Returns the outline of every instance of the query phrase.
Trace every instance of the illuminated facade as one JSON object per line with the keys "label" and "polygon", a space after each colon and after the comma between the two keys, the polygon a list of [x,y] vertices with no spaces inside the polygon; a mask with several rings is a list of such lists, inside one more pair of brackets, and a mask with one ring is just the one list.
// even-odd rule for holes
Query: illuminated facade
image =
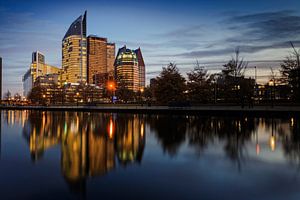
{"label": "illuminated facade", "polygon": [[135,50],[136,56],[137,54],[139,73],[139,86],[140,90],[145,88],[145,65],[141,50],[140,48],[139,48]]}
{"label": "illuminated facade", "polygon": [[114,69],[115,53],[115,43],[107,43],[107,72],[112,76],[114,76]]}
{"label": "illuminated facade", "polygon": [[79,17],[72,23],[64,37],[62,41],[62,62],[63,74],[62,78],[64,82],[72,83],[87,82],[87,52],[86,29],[86,12]]}
{"label": "illuminated facade", "polygon": [[97,81],[94,75],[106,73],[107,71],[107,39],[105,38],[98,37],[94,36],[90,36],[87,38],[87,42],[88,51],[87,49],[88,55],[88,60],[87,64],[88,68],[88,83],[93,84],[97,84]]}
{"label": "illuminated facade", "polygon": [[124,84],[126,88],[135,92],[139,91],[140,90],[139,85],[140,87],[139,78],[139,68],[137,55],[134,50],[127,49],[125,45],[124,47],[120,48],[119,50],[114,64],[115,68],[115,74],[119,85]]}
{"label": "illuminated facade", "polygon": [[103,82],[98,82],[102,80],[97,77],[107,76],[105,74],[109,74],[112,78],[114,74],[114,68],[113,63],[114,65],[115,51],[115,44],[111,43],[107,43],[107,39],[95,36],[89,36],[87,39],[87,63],[88,79],[88,83],[93,84],[99,85],[103,85],[105,83]]}
{"label": "illuminated facade", "polygon": [[29,93],[34,85],[34,83],[37,79],[38,77],[47,75],[52,74],[61,74],[61,69],[57,67],[49,65],[45,63],[45,56],[40,52],[37,51],[32,53],[32,62],[30,66],[30,69],[26,71],[25,75],[23,77],[23,86],[24,96],[28,96]]}

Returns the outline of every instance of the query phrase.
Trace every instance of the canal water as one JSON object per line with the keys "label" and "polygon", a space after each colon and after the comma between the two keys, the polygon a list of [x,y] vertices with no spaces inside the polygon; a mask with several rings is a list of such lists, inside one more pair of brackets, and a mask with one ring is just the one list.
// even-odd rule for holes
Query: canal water
{"label": "canal water", "polygon": [[23,111],[1,111],[0,182],[0,199],[143,199],[261,199],[265,200],[288,199],[300,199],[300,120],[296,117],[271,117],[267,118],[240,116],[221,117],[215,116],[155,115],[76,112]]}

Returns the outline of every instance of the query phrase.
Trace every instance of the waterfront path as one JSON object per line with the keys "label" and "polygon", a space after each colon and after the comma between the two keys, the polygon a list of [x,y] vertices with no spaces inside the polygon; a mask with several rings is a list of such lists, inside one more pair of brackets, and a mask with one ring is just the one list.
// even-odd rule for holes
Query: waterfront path
{"label": "waterfront path", "polygon": [[201,106],[181,107],[156,106],[126,105],[119,105],[103,104],[105,105],[91,106],[10,106],[0,106],[0,109],[5,110],[5,109],[24,110],[40,110],[63,111],[75,111],[98,112],[117,112],[140,113],[151,113],[180,114],[221,114],[228,115],[231,113],[240,114],[238,113],[257,114],[268,114],[272,113],[283,114],[300,114],[300,106],[255,106],[251,108],[247,107],[242,108],[241,106],[223,105],[205,105]]}

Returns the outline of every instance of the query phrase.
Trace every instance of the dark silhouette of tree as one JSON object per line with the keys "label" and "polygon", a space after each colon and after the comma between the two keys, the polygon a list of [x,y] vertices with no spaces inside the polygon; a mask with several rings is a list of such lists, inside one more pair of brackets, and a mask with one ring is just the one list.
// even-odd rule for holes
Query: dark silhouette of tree
{"label": "dark silhouette of tree", "polygon": [[147,101],[151,101],[153,97],[152,87],[151,89],[150,86],[148,86],[144,88],[144,92],[143,95]]}
{"label": "dark silhouette of tree", "polygon": [[286,57],[286,58],[281,64],[281,73],[283,77],[283,82],[287,83],[291,86],[292,90],[292,97],[295,102],[300,102],[300,87],[299,89],[300,83],[300,49],[296,49],[291,41],[291,44],[293,51],[290,55]]}
{"label": "dark silhouette of tree", "polygon": [[244,76],[245,70],[247,69],[248,63],[249,62],[245,62],[243,58],[240,57],[240,52],[239,48],[236,48],[235,52],[235,56],[233,56],[231,60],[226,64],[224,66],[225,69],[222,70],[222,73],[226,76],[230,76],[236,78],[236,77],[240,77]]}
{"label": "dark silhouette of tree", "polygon": [[211,92],[209,75],[207,72],[197,61],[195,68],[191,72],[187,73],[188,79],[187,85],[188,91],[188,97],[191,102],[196,103],[207,103],[211,98]]}
{"label": "dark silhouette of tree", "polygon": [[[135,93],[131,90],[128,89],[127,84],[123,81],[119,81],[118,84],[118,86],[115,92],[115,93],[119,100],[123,100],[126,104],[129,101],[133,101],[135,97]],[[113,91],[109,91],[111,93],[111,97]]]}
{"label": "dark silhouette of tree", "polygon": [[247,68],[248,64],[248,62],[244,61],[244,59],[240,57],[240,52],[238,47],[235,51],[235,56],[233,56],[231,60],[226,64],[225,63],[224,68],[222,71],[222,80],[223,84],[221,88],[223,96],[226,102],[232,102],[236,103],[240,102],[243,107],[246,100],[251,101],[254,92],[252,88],[252,84],[254,88],[254,84],[255,84],[254,80],[244,78],[244,74]]}
{"label": "dark silhouette of tree", "polygon": [[154,87],[154,94],[157,101],[158,102],[162,104],[168,104],[172,102],[177,102],[186,100],[185,99],[185,95],[184,93],[186,90],[185,78],[180,74],[176,64],[172,63],[170,63],[167,67],[163,67],[163,69],[159,76],[156,79],[156,83]]}

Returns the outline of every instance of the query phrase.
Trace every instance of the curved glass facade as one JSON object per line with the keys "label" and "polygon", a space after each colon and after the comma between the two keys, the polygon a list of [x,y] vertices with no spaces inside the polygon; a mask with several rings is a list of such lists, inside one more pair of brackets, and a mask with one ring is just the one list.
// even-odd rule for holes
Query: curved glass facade
{"label": "curved glass facade", "polygon": [[82,15],[77,18],[70,26],[63,39],[63,40],[68,37],[74,35],[81,35],[82,33],[83,37],[86,37],[86,16],[87,12],[86,11],[82,17]]}
{"label": "curved glass facade", "polygon": [[69,28],[62,41],[62,62],[63,74],[62,76],[63,82],[72,83],[86,82],[87,78],[87,53],[86,30],[86,12],[82,15],[73,22]]}

